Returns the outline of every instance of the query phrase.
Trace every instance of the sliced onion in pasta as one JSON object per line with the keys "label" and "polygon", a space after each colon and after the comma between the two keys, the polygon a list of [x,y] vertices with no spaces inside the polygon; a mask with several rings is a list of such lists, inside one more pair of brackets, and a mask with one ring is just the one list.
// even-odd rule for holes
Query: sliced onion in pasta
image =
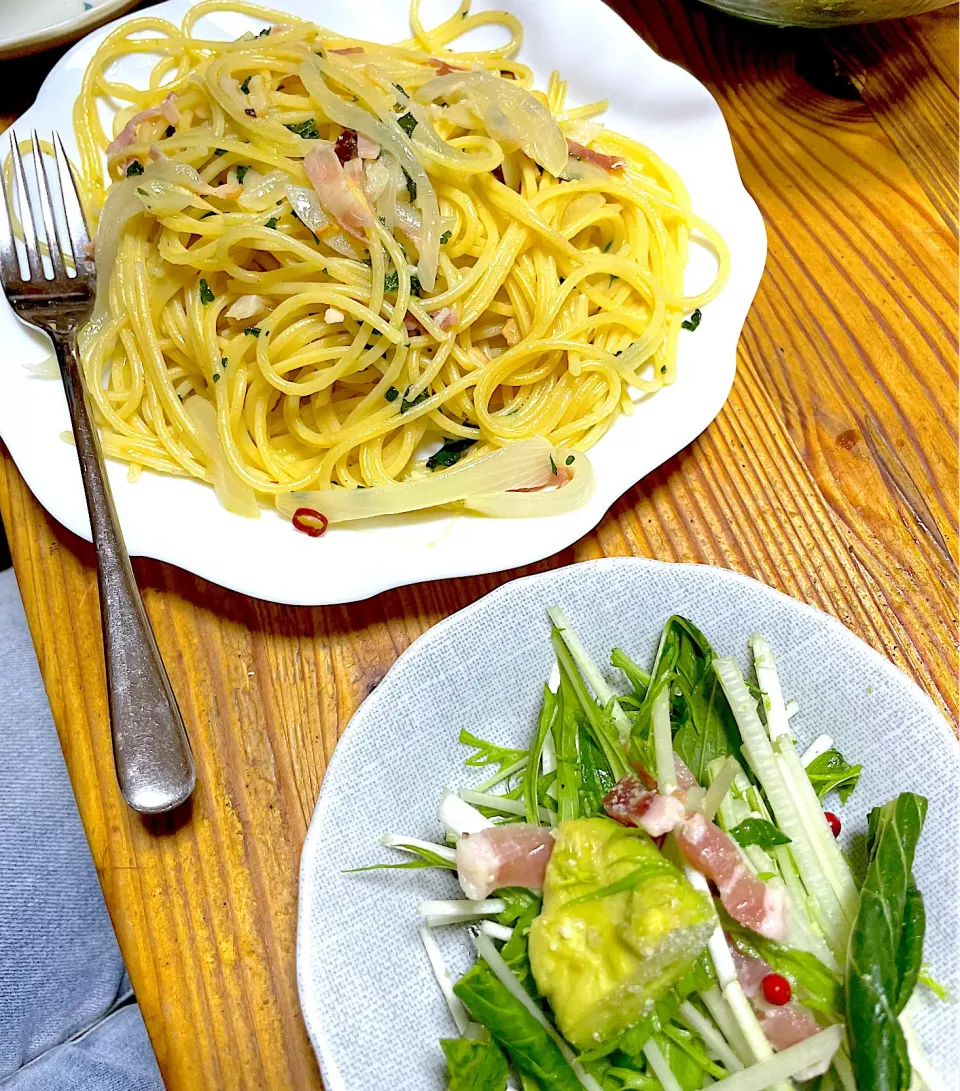
{"label": "sliced onion in pasta", "polygon": [[[184,186],[195,191],[203,185],[198,172],[188,165],[167,160],[149,161],[141,175],[125,178],[110,187],[102,209],[97,229],[95,258],[98,277],[97,299],[91,325],[101,327],[108,310],[110,278],[115,264],[121,238],[129,220],[144,211],[145,205],[137,189],[148,191],[158,182]],[[191,202],[187,199],[179,208],[185,207]],[[153,204],[154,211],[160,210]]]}
{"label": "sliced onion in pasta", "polygon": [[323,241],[336,252],[355,261],[362,261],[365,254],[358,243],[343,231],[339,231],[324,237]]}
{"label": "sliced onion in pasta", "polygon": [[553,455],[556,465],[564,469],[568,466],[572,476],[564,483],[558,487],[541,491],[523,492],[511,491],[469,496],[463,502],[464,509],[496,517],[536,517],[561,514],[580,508],[586,504],[592,495],[595,483],[593,468],[585,453],[557,449]]}
{"label": "sliced onion in pasta", "polygon": [[537,488],[549,483],[553,476],[551,464],[552,446],[546,439],[535,437],[462,461],[452,468],[438,473],[429,472],[396,485],[361,489],[333,488],[321,491],[281,494],[276,497],[276,505],[281,514],[291,519],[299,508],[308,507],[322,513],[331,524],[428,508],[452,503],[469,497],[503,492],[510,489]]}
{"label": "sliced onion in pasta", "polygon": [[387,181],[377,201],[377,214],[381,217],[388,232],[393,233],[396,225],[396,208],[400,192],[405,189],[405,181],[402,169],[399,163],[393,156],[385,155],[380,158],[386,161],[387,175]]}
{"label": "sliced onion in pasta", "polygon": [[193,395],[184,402],[184,409],[196,425],[204,453],[209,460],[212,482],[218,498],[225,509],[236,514],[251,518],[260,518],[260,512],[254,491],[242,481],[230,465],[223,450],[217,426],[217,412],[213,405],[203,398]]}
{"label": "sliced onion in pasta", "polygon": [[135,192],[137,178],[127,178],[114,184],[108,191],[99,220],[95,244],[95,260],[97,271],[97,293],[93,316],[85,329],[88,334],[91,326],[101,327],[109,311],[109,284],[116,261],[120,242],[129,219],[144,211],[144,206]]}
{"label": "sliced onion in pasta", "polygon": [[562,123],[562,128],[566,136],[578,143],[585,146],[590,144],[600,133],[605,128],[602,123],[590,120],[573,119]]}
{"label": "sliced onion in pasta", "polygon": [[398,228],[413,239],[419,238],[421,224],[421,217],[415,208],[406,202],[398,201],[396,205],[396,220]]}
{"label": "sliced onion in pasta", "polygon": [[305,59],[299,70],[304,85],[330,119],[368,137],[394,156],[416,186],[416,202],[422,214],[422,231],[419,246],[418,274],[422,287],[431,292],[435,287],[439,250],[439,208],[433,184],[393,117],[388,124],[381,113],[375,116],[354,103],[349,103],[331,91],[324,78],[328,75],[348,89],[354,96],[370,98],[367,89],[343,70],[316,56]]}
{"label": "sliced onion in pasta", "polygon": [[456,72],[430,79],[417,91],[415,98],[420,102],[426,103],[455,92],[460,92],[480,114],[488,133],[508,148],[518,147],[553,175],[558,176],[567,163],[568,153],[566,139],[553,115],[537,98],[514,81],[499,79],[484,71]]}
{"label": "sliced onion in pasta", "polygon": [[368,198],[374,203],[378,202],[382,194],[389,184],[391,179],[389,168],[384,155],[364,163],[365,189]]}
{"label": "sliced onion in pasta", "polygon": [[274,206],[283,195],[290,180],[290,176],[286,171],[274,170],[264,175],[256,175],[251,169],[244,178],[243,185],[244,192],[237,201],[243,208],[255,211],[263,211]]}
{"label": "sliced onion in pasta", "polygon": [[197,200],[196,195],[166,180],[140,178],[133,191],[139,199],[143,208],[157,216],[171,215],[181,211]]}
{"label": "sliced onion in pasta", "polygon": [[609,179],[609,175],[602,167],[587,161],[578,159],[571,154],[560,174],[563,179],[569,181],[591,181],[603,183]]}
{"label": "sliced onion in pasta", "polygon": [[[415,242],[419,240],[421,225],[421,217],[415,208],[406,202],[398,201],[395,207],[397,228]],[[452,232],[456,225],[456,220],[452,217],[441,217],[439,224],[441,235],[446,232]]]}
{"label": "sliced onion in pasta", "polygon": [[316,192],[311,188],[290,184],[286,184],[285,191],[295,215],[316,235],[330,222],[322,209]]}

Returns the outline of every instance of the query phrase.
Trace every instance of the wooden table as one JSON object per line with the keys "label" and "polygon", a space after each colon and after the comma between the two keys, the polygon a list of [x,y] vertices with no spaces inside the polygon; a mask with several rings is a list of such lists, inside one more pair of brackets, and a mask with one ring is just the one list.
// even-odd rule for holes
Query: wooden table
{"label": "wooden table", "polygon": [[[746,573],[833,614],[905,670],[953,720],[956,714],[957,468],[957,9],[877,27],[824,34],[753,27],[680,0],[615,0],[614,5],[660,53],[692,70],[716,94],[728,121],[744,181],[762,210],[770,239],[766,272],[741,340],[737,379],[726,407],[704,435],[623,497],[592,534],[529,572],[605,555],[639,555],[720,565]],[[134,565],[190,731],[199,768],[193,805],[172,819],[143,820],[124,807],[115,783],[107,719],[93,558],[90,547],[54,523],[38,505],[0,447],[0,508],[52,708],[110,912],[169,1089],[300,1091],[321,1086],[298,1007],[294,954],[299,852],[327,762],[348,718],[402,650],[438,620],[522,572],[409,587],[345,608],[291,609],[246,599],[157,562]],[[53,59],[6,64],[0,111],[9,121],[25,108]]]}

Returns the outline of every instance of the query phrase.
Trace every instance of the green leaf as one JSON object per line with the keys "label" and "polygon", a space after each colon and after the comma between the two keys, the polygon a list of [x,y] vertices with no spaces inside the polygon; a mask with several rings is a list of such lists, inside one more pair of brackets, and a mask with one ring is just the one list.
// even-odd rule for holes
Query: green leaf
{"label": "green leaf", "polygon": [[609,709],[600,707],[589,692],[558,630],[552,626],[551,641],[562,678],[566,676],[570,681],[584,717],[594,740],[604,754],[604,759],[614,776],[618,779],[627,773],[630,769]]}
{"label": "green leaf", "polygon": [[417,196],[417,186],[415,181],[404,168],[401,167],[404,175],[409,198],[411,203],[415,201]]}
{"label": "green leaf", "polygon": [[348,869],[343,869],[345,874],[384,869],[408,869],[439,868],[456,871],[456,864],[439,854],[418,846],[397,844],[392,847],[414,854],[418,859],[405,862],[389,864],[383,863]]}
{"label": "green leaf", "polygon": [[238,183],[242,184],[245,177],[249,170],[251,169],[249,165],[238,165],[236,169]]}
{"label": "green leaf", "polygon": [[576,692],[568,675],[562,672],[558,693],[559,715],[555,718],[552,728],[557,764],[556,790],[559,821],[578,818],[580,813],[581,760],[579,744],[580,726],[583,718]]}
{"label": "green leaf", "polygon": [[285,128],[304,139],[314,140],[321,138],[314,118],[310,118],[302,122],[290,124],[285,124]]}
{"label": "green leaf", "polygon": [[464,1004],[473,1020],[487,1028],[496,1042],[507,1054],[521,1076],[527,1076],[551,1091],[582,1091],[581,1084],[553,1041],[541,1025],[520,1001],[499,980],[485,962],[479,959],[454,987],[454,991]]}
{"label": "green leaf", "polygon": [[682,328],[691,332],[696,330],[700,324],[702,317],[702,311],[698,308],[692,312],[689,319],[685,319],[681,323]]}
{"label": "green leaf", "polygon": [[614,648],[611,654],[611,665],[620,670],[625,674],[634,690],[636,696],[642,702],[645,696],[651,680],[650,674],[640,666],[620,648]]}
{"label": "green leaf", "polygon": [[722,1079],[727,1073],[722,1068],[711,1061],[698,1041],[685,1029],[665,1024],[661,1033],[653,1037],[683,1091],[698,1091],[703,1085],[703,1072],[707,1072],[713,1077]]}
{"label": "green leaf", "polygon": [[391,386],[385,391],[384,396],[386,401],[391,402],[395,401],[399,396],[400,392],[396,387]]}
{"label": "green leaf", "polygon": [[691,621],[675,615],[666,623],[653,673],[634,725],[632,743],[637,759],[648,768],[652,768],[650,749],[650,728],[653,703],[662,686],[669,686],[671,694],[671,722],[674,728],[674,749],[700,784],[704,784],[710,762],[731,754],[741,760],[740,739],[735,719],[712,666],[715,656],[714,650],[702,632]]}
{"label": "green leaf", "polygon": [[202,213],[199,219],[203,220],[211,216],[217,215],[216,211],[207,211]]}
{"label": "green leaf", "polygon": [[142,175],[144,172],[144,165],[138,160],[134,159],[126,168],[126,176],[128,177]]}
{"label": "green leaf", "polygon": [[[387,293],[396,293],[399,288],[399,274],[397,270],[393,269],[384,277],[384,291]],[[411,274],[409,279],[411,295],[420,297],[422,289],[419,279],[415,274]]]}
{"label": "green leaf", "polygon": [[581,722],[579,743],[580,751],[580,810],[582,817],[591,817],[603,814],[603,798],[615,786],[616,780],[605,761],[602,751],[596,746],[585,723]]}
{"label": "green leaf", "polygon": [[447,438],[440,450],[428,459],[426,465],[429,470],[433,471],[439,468],[446,468],[454,465],[460,460],[462,453],[475,444],[476,440],[467,438],[453,439]]}
{"label": "green leaf", "polygon": [[240,89],[243,94],[249,94],[249,86],[252,76],[248,74],[240,85]]}
{"label": "green leaf", "polygon": [[541,906],[539,899],[534,899],[513,920],[513,935],[502,947],[500,951],[501,956],[516,976],[527,993],[535,999],[540,999],[540,993],[533,975],[529,959],[528,944],[529,931],[533,921],[539,914]]}
{"label": "green leaf", "polygon": [[527,755],[526,751],[508,747],[504,747],[481,739],[474,735],[466,729],[462,729],[459,736],[460,743],[473,747],[475,752],[464,761],[467,766],[482,767],[490,765],[498,765],[501,770],[506,766],[514,764]]}
{"label": "green leaf", "polygon": [[269,229],[276,229],[278,222],[278,217],[271,217],[265,224],[264,226]]}
{"label": "green leaf", "polygon": [[733,939],[735,945],[744,955],[766,961],[775,972],[787,978],[798,1001],[833,1022],[842,1017],[844,1008],[842,980],[812,953],[789,947],[764,938],[735,922],[725,912],[720,915],[724,929]]}
{"label": "green leaf", "polygon": [[868,830],[868,864],[857,913],[850,935],[845,978],[845,1011],[853,1064],[858,1086],[877,1091],[907,1091],[911,1082],[911,1069],[904,1036],[896,1015],[908,998],[904,991],[909,987],[923,939],[922,920],[918,920],[912,869],[916,847],[926,815],[927,799],[907,791],[869,814]]}
{"label": "green leaf", "polygon": [[262,330],[258,327],[252,326],[244,329],[244,334],[259,338]]}
{"label": "green leaf", "polygon": [[538,805],[539,774],[543,747],[547,733],[552,729],[553,720],[558,714],[558,701],[556,696],[545,684],[543,692],[543,700],[536,730],[532,741],[527,753],[528,761],[523,773],[523,791],[526,821],[532,825],[540,825]]}
{"label": "green leaf", "polygon": [[497,916],[497,922],[505,926],[511,926],[531,912],[534,917],[540,913],[541,899],[526,888],[518,887],[505,887],[495,891],[495,897],[505,902],[505,909]]}
{"label": "green leaf", "polygon": [[897,964],[898,986],[895,1009],[898,1015],[902,1012],[918,981],[921,972],[926,919],[923,897],[911,879],[905,898],[901,939],[897,953]]}
{"label": "green leaf", "polygon": [[401,404],[400,412],[403,414],[415,407],[430,397],[431,393],[429,389],[424,390],[411,400],[409,394],[412,387],[408,387],[404,394]]}
{"label": "green leaf", "polygon": [[407,136],[411,136],[418,123],[417,120],[412,113],[408,112],[396,119],[398,124]]}
{"label": "green leaf", "polygon": [[445,245],[449,241],[452,236],[452,232],[450,230],[446,230],[441,234],[440,239],[440,245]]}
{"label": "green leaf", "polygon": [[921,985],[930,990],[939,1001],[944,1003],[952,1000],[951,993],[943,984],[932,977],[927,966],[924,963],[918,976],[918,980]]}
{"label": "green leaf", "polygon": [[713,987],[717,981],[712,962],[708,952],[704,949],[691,967],[677,982],[673,988],[679,1001],[684,1000],[693,993],[706,991]]}
{"label": "green leaf", "polygon": [[488,1036],[482,1040],[469,1038],[441,1039],[440,1044],[446,1058],[448,1091],[505,1091],[509,1069],[507,1062],[500,1048]]}
{"label": "green leaf", "polygon": [[781,845],[790,844],[790,838],[785,835],[770,822],[761,818],[747,818],[729,831],[731,836],[743,847],[756,845],[765,850]]}
{"label": "green leaf", "polygon": [[205,278],[201,278],[199,282],[199,296],[201,304],[206,305],[214,301],[215,297]]}
{"label": "green leaf", "polygon": [[805,769],[821,803],[830,791],[837,790],[842,803],[845,803],[856,786],[862,771],[862,765],[850,765],[837,749],[831,749],[814,759]]}

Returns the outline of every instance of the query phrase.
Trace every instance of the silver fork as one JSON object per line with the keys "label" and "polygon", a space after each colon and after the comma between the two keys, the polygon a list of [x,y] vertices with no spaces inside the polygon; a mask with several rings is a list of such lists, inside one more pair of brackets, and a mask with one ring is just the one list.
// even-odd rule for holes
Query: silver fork
{"label": "silver fork", "polygon": [[[183,722],[140,596],[120,529],[96,431],[92,422],[77,359],[77,329],[92,315],[96,284],[94,264],[88,253],[89,239],[73,173],[58,133],[53,135],[59,187],[53,186],[36,132],[31,133],[40,207],[53,275],[47,278],[38,241],[37,220],[16,137],[11,130],[11,151],[15,181],[7,200],[0,200],[0,279],[9,302],[21,320],[49,334],[55,348],[71,418],[98,565],[98,579],[109,707],[116,768],[122,796],[133,809],[147,814],[171,810],[189,798],[195,783],[195,766]],[[29,273],[22,277],[10,211],[22,224]],[[56,190],[59,195],[68,237],[63,239],[54,210]],[[70,254],[77,276],[70,276],[64,254]]]}

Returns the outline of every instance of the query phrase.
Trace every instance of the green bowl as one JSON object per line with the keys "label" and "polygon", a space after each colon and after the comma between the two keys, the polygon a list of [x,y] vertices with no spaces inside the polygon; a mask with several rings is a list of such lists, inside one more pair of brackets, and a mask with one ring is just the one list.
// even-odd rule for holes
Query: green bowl
{"label": "green bowl", "polygon": [[893,18],[901,18],[947,6],[954,0],[702,0],[707,4],[724,12],[754,21],[783,26],[825,27],[872,22]]}

